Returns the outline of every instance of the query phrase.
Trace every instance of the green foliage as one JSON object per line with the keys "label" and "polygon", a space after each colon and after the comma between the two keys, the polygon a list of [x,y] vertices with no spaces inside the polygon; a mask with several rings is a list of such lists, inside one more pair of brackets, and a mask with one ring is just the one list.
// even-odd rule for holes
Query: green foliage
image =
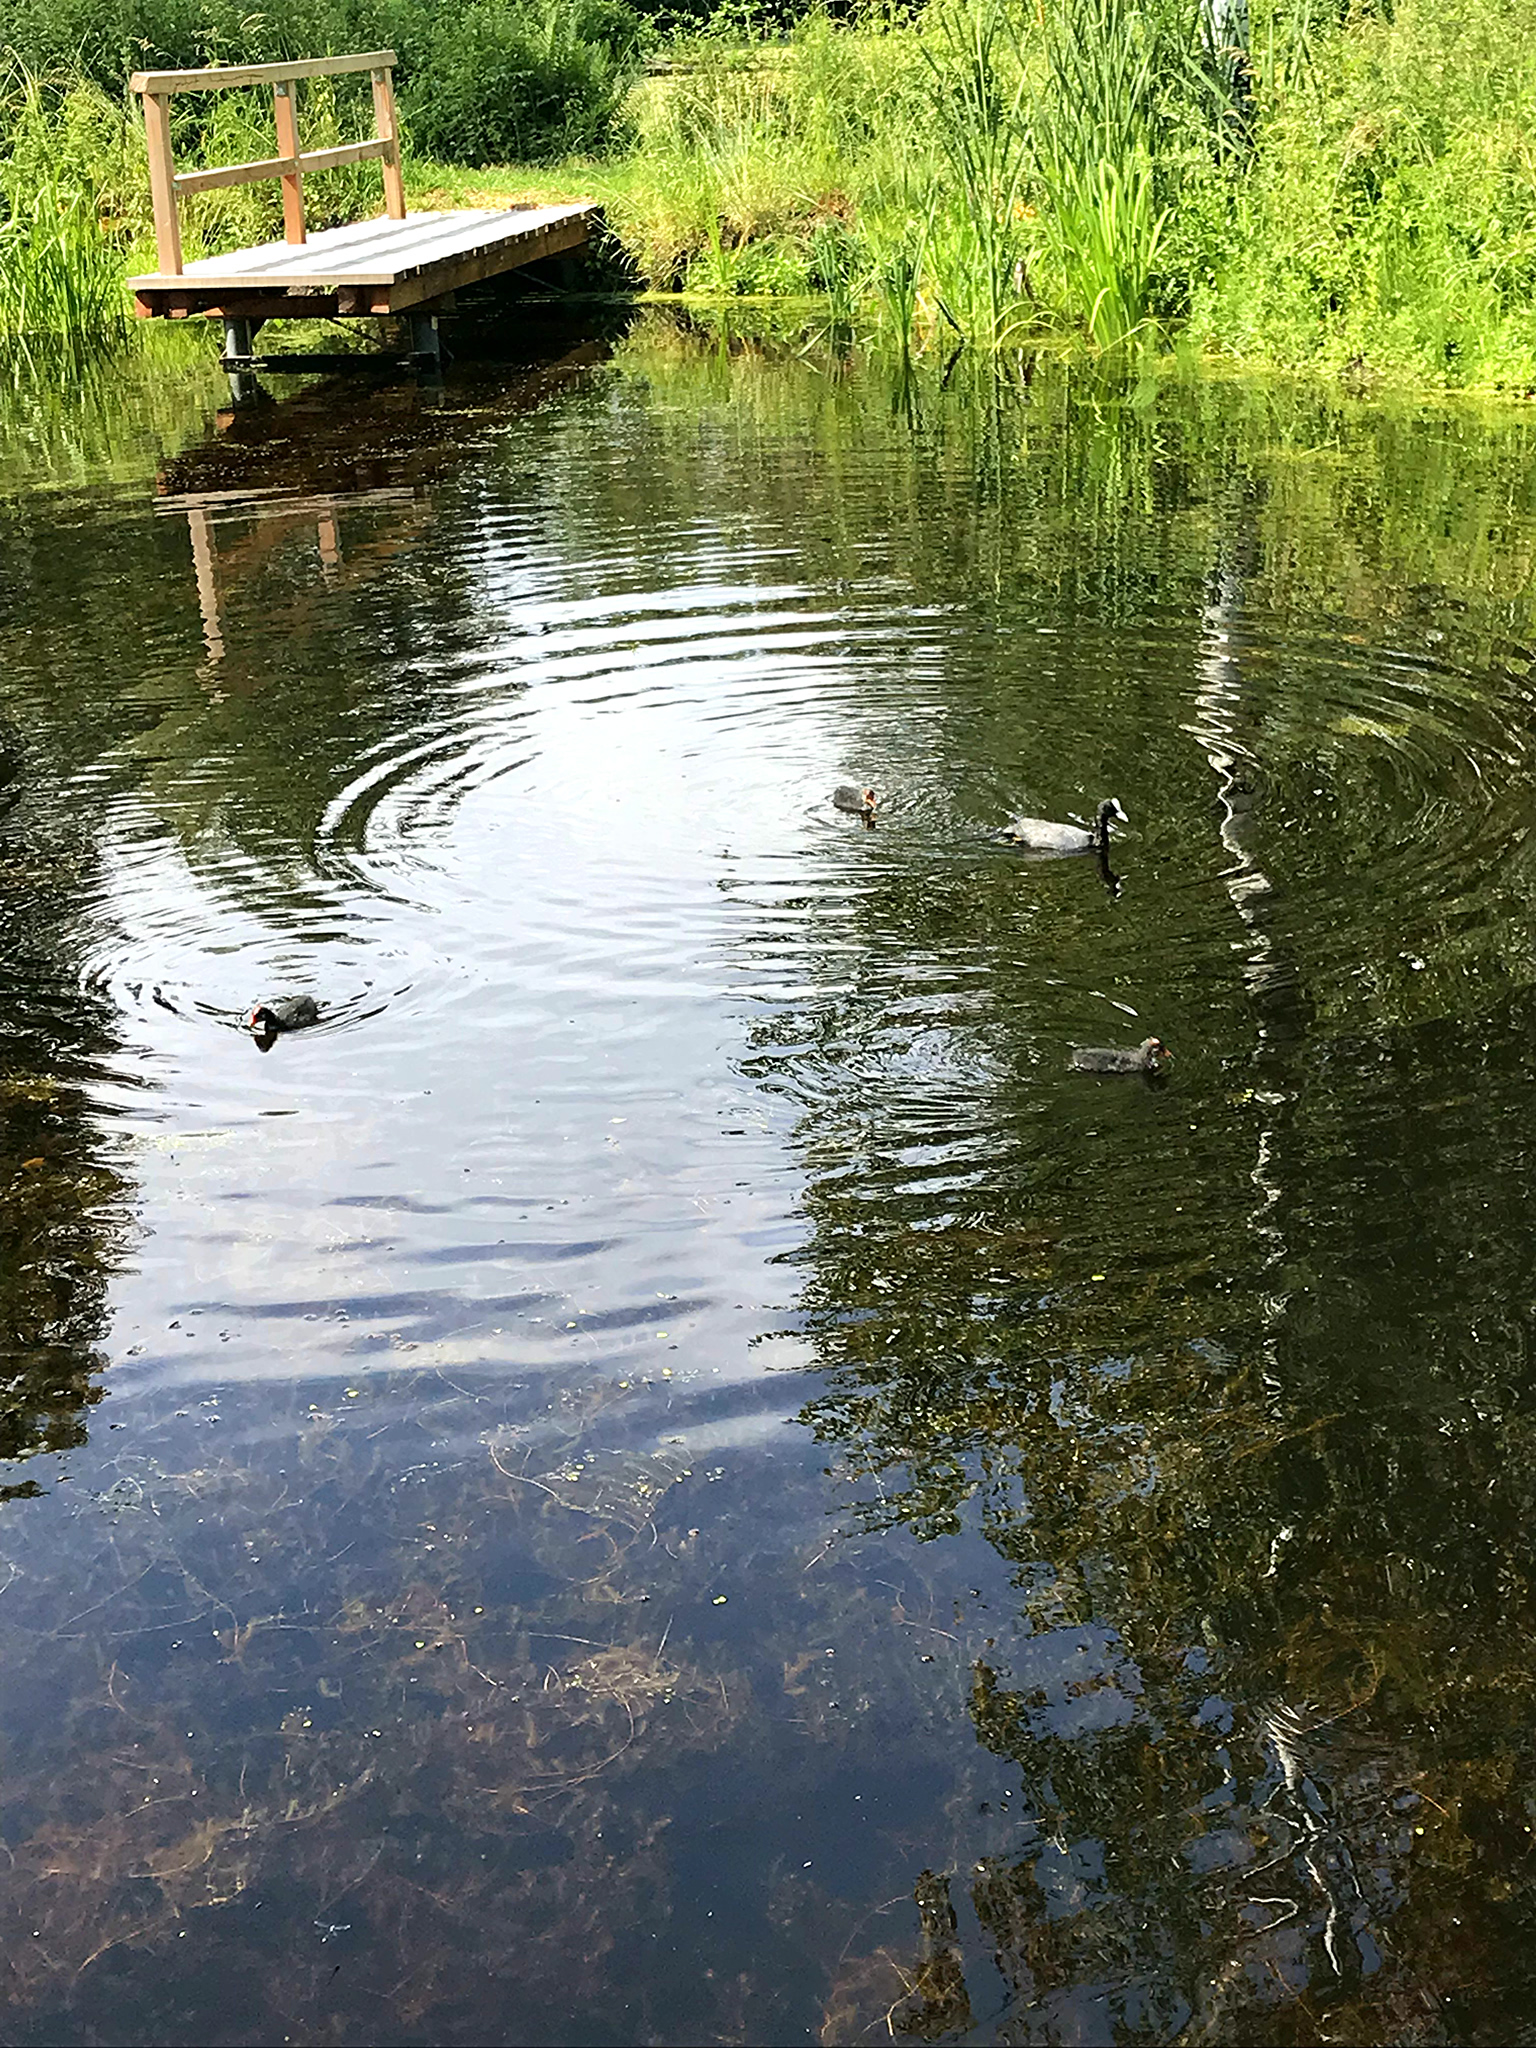
{"label": "green foliage", "polygon": [[1164,234],[1176,200],[1198,190],[1210,206],[1216,161],[1229,157],[1230,96],[1200,36],[1198,10],[1177,0],[1121,8],[1107,0],[1070,0],[1041,24],[1008,0],[935,0],[918,20],[868,12],[851,28],[813,14],[783,44],[735,46],[705,36],[677,49],[677,70],[645,81],[630,100],[636,154],[608,183],[589,177],[652,285],[736,289],[746,243],[797,236],[808,246],[796,277],[828,274],[845,315],[860,301],[878,326],[918,342],[942,330],[990,349],[1041,327],[1067,328],[1106,348],[1137,332],[1153,310],[1181,309],[1189,293],[1163,275]]}
{"label": "green foliage", "polygon": [[[641,44],[644,24],[625,0],[476,0],[462,9],[441,8],[428,0],[296,0],[270,12],[253,11],[236,0],[0,0],[0,50],[10,49],[35,72],[79,71],[114,97],[135,68],[255,62],[393,46],[400,60],[398,84],[408,133],[417,147],[455,162],[534,160],[606,146]],[[184,124],[198,122],[216,102],[203,100],[177,114]]]}
{"label": "green foliage", "polygon": [[110,244],[99,230],[91,194],[67,179],[45,178],[33,186],[0,226],[0,340],[40,341],[88,335],[111,335],[123,328],[125,315],[121,270]]}
{"label": "green foliage", "polygon": [[612,138],[633,75],[641,39],[641,22],[623,0],[530,0],[526,5],[508,5],[506,0],[475,0],[460,13],[423,9],[413,27],[414,62],[402,95],[402,112],[415,148],[428,156],[474,165],[513,160],[536,161],[599,150]]}
{"label": "green foliage", "polygon": [[111,338],[121,333],[126,319],[123,278],[124,222],[131,219],[131,193],[139,167],[123,114],[93,86],[82,80],[60,94],[48,94],[38,80],[15,66],[0,90],[0,345],[35,349],[77,345],[83,337]]}
{"label": "green foliage", "polygon": [[[1207,350],[1441,383],[1526,388],[1536,384],[1536,185],[1529,138],[1536,130],[1536,59],[1517,0],[1401,0],[1389,13],[1283,0],[1255,6],[1250,54],[1235,53],[1189,0],[1065,0],[1038,13],[1005,0],[935,0],[916,20],[867,13],[849,26],[810,16],[777,46],[700,38],[677,52],[686,69],[644,82],[631,99],[636,153],[625,166],[585,173],[653,286],[736,289],[755,241],[775,243],[773,270],[825,280],[838,324],[889,328],[906,301],[918,345],[960,331],[980,346],[1063,328],[1102,348],[1178,319]],[[922,222],[922,271],[909,290],[898,253],[910,246]],[[781,261],[786,240],[800,239],[804,265]]]}
{"label": "green foliage", "polygon": [[1536,131],[1536,53],[1529,35],[1529,10],[1512,0],[1400,0],[1389,18],[1361,12],[1339,27],[1279,6],[1264,30],[1256,108],[1258,142],[1213,267],[1194,292],[1194,330],[1207,345],[1286,362],[1312,361],[1440,383],[1527,388],[1536,381],[1536,180],[1530,139]]}

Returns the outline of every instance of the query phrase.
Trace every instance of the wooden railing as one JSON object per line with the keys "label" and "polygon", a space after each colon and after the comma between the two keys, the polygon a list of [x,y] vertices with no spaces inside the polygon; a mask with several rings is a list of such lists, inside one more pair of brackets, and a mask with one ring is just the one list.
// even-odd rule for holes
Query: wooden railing
{"label": "wooden railing", "polygon": [[[381,162],[387,214],[394,219],[405,219],[406,212],[392,80],[394,51],[277,63],[138,73],[131,78],[131,89],[143,95],[152,201],[160,273],[177,277],[183,274],[178,195],[271,178],[281,178],[285,241],[301,245],[306,239],[302,183],[305,174],[374,158]],[[272,84],[278,157],[253,162],[179,174],[175,171],[170,133],[169,100],[174,93],[266,84]],[[302,79],[370,71],[377,135],[366,141],[305,153],[299,148],[295,84]]]}

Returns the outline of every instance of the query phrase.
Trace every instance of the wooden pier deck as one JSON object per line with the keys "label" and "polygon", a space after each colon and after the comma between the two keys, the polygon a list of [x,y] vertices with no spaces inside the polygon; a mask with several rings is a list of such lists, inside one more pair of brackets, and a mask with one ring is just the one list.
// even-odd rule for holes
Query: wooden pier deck
{"label": "wooden pier deck", "polygon": [[[266,64],[136,73],[130,85],[143,99],[158,269],[128,280],[141,317],[221,316],[225,324],[225,361],[232,369],[253,363],[254,334],[271,319],[407,314],[411,322],[416,356],[439,357],[435,315],[459,288],[582,246],[590,239],[599,215],[595,202],[411,214],[406,206],[393,87],[393,50]],[[169,107],[176,94],[270,86],[278,155],[259,161],[177,172]],[[187,263],[182,247],[180,201],[185,194],[274,179],[281,183],[285,239]],[[371,84],[375,134],[365,140],[305,151],[300,145],[298,92],[301,83],[366,73]],[[308,233],[303,188],[306,175],[371,159],[381,164],[386,212],[377,219]]]}
{"label": "wooden pier deck", "polygon": [[430,305],[462,287],[587,244],[599,215],[595,201],[567,205],[408,214],[399,220],[384,217],[309,234],[303,243],[274,242],[192,262],[177,272],[158,271],[129,279],[137,310],[143,317],[207,315],[261,319],[395,314]]}

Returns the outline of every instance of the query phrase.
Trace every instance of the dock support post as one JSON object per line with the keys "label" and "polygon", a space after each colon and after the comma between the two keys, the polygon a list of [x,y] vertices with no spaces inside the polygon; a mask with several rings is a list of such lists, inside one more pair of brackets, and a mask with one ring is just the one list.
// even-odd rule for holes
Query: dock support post
{"label": "dock support post", "polygon": [[399,130],[393,94],[392,69],[385,67],[372,70],[371,75],[377,137],[391,146],[382,159],[383,182],[388,216],[392,219],[405,220],[407,213],[400,157]]}
{"label": "dock support post", "polygon": [[250,358],[254,353],[254,343],[257,324],[249,316],[226,315],[223,320],[224,334],[224,354],[227,359]]}
{"label": "dock support post", "polygon": [[237,409],[258,401],[263,395],[259,381],[249,368],[254,351],[256,333],[263,323],[250,317],[225,314],[223,319],[225,360],[227,364],[240,363],[241,368],[230,367],[228,372],[232,403]]}
{"label": "dock support post", "polygon": [[146,93],[143,101],[146,126],[146,141],[159,269],[162,274],[175,276],[183,273],[183,261],[167,95]]}
{"label": "dock support post", "polygon": [[[296,162],[300,154],[297,123],[296,81],[279,81],[274,88],[275,126],[279,155]],[[307,239],[301,174],[296,171],[281,178],[285,241],[291,245],[303,245]]]}
{"label": "dock support post", "polygon": [[433,369],[440,371],[442,363],[442,346],[436,313],[414,309],[410,314],[411,342],[413,353],[420,358],[428,358]]}

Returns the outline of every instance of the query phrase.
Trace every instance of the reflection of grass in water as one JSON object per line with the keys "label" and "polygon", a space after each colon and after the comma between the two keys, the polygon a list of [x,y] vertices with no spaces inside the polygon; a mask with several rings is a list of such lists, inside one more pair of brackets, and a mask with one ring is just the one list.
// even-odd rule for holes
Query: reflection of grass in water
{"label": "reflection of grass in water", "polygon": [[56,485],[99,485],[109,479],[139,486],[163,451],[202,431],[205,413],[228,395],[204,322],[138,323],[134,346],[109,358],[78,362],[61,378],[57,364],[18,356],[0,359],[0,489],[27,488],[42,474]]}

